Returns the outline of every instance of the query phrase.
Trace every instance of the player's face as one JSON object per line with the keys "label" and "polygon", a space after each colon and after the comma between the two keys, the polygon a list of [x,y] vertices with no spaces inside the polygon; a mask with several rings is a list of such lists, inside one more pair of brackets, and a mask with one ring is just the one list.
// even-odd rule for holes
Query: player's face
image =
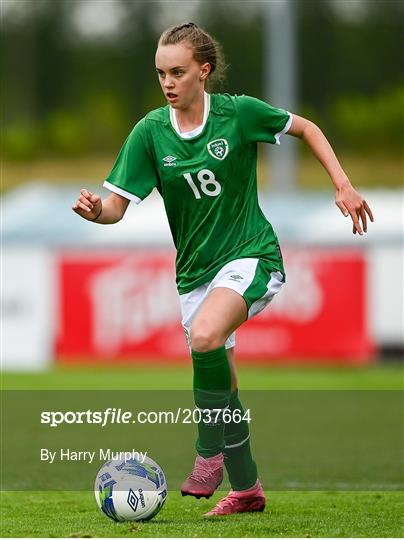
{"label": "player's face", "polygon": [[160,85],[167,100],[173,108],[185,110],[189,108],[192,103],[199,98],[204,89],[205,82],[210,70],[210,64],[208,63],[201,65],[193,58],[193,50],[191,46],[185,42],[172,45],[159,46],[156,53],[156,69],[158,74]]}

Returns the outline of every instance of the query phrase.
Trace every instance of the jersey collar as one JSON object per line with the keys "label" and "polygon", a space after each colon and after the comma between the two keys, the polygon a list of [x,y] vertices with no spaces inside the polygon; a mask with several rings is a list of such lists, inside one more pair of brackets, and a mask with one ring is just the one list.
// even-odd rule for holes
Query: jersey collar
{"label": "jersey collar", "polygon": [[186,132],[180,132],[176,116],[176,110],[170,106],[169,108],[171,125],[172,125],[174,129],[181,138],[186,139],[192,138],[197,136],[202,132],[205,126],[210,110],[210,94],[204,91],[204,111],[202,124],[193,130]]}

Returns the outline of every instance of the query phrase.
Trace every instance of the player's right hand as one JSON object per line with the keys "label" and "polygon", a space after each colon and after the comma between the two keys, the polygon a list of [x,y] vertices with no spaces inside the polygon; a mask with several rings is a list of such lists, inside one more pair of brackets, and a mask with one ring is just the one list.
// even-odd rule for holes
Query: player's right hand
{"label": "player's right hand", "polygon": [[90,220],[94,220],[99,214],[102,208],[102,201],[100,196],[91,192],[84,188],[80,190],[80,195],[72,207],[72,210],[85,219]]}

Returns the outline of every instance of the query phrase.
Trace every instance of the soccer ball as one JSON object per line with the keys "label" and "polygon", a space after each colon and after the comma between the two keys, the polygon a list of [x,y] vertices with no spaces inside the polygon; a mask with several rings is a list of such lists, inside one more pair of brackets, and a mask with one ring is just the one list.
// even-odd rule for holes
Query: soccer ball
{"label": "soccer ball", "polygon": [[96,500],[99,507],[108,517],[115,521],[140,521],[149,520],[159,512],[164,504],[167,496],[167,489],[165,477],[161,468],[151,459],[147,457],[143,463],[135,459],[125,460],[112,460],[105,463],[97,474],[94,487]]}

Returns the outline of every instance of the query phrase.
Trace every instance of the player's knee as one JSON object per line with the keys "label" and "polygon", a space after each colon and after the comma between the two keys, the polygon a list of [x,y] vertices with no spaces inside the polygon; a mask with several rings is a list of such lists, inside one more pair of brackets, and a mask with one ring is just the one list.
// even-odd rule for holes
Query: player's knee
{"label": "player's knee", "polygon": [[224,338],[214,329],[208,324],[202,322],[200,323],[195,323],[192,325],[190,335],[191,339],[192,349],[199,352],[205,352],[216,349],[224,344]]}

